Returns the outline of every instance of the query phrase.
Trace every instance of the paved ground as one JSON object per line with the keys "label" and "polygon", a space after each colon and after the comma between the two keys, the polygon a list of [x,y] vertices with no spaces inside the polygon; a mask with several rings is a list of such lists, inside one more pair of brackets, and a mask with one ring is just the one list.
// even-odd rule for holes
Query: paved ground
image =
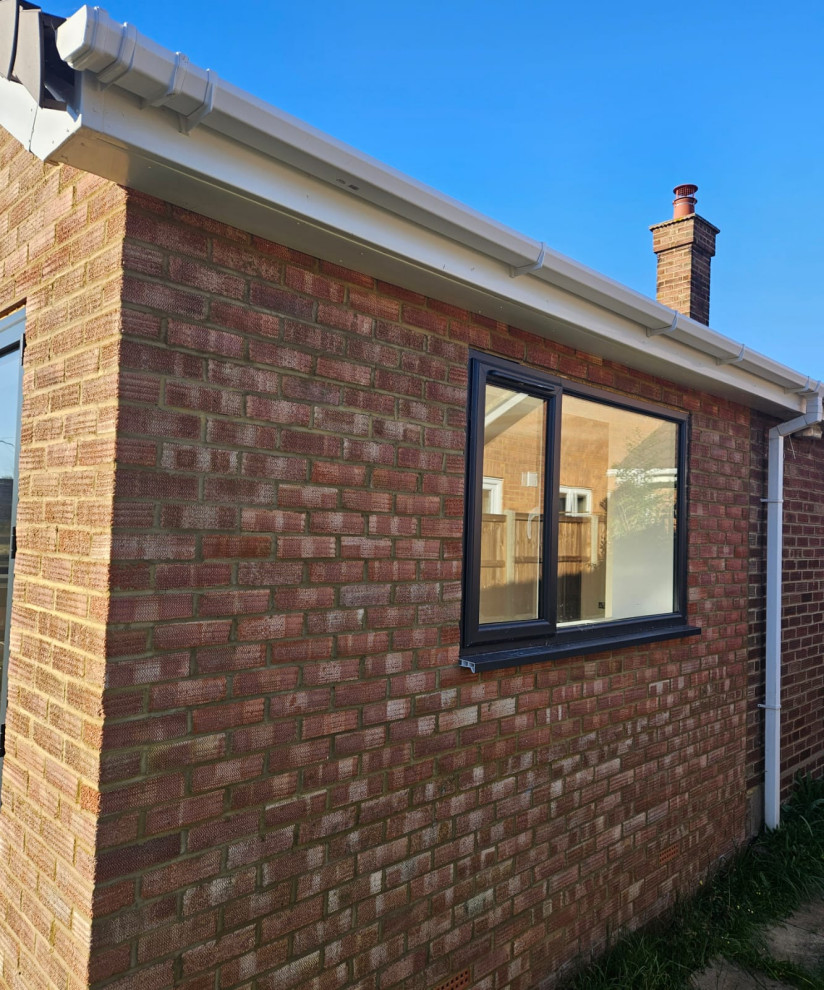
{"label": "paved ground", "polygon": [[[802,968],[809,974],[811,988],[824,988],[824,898],[812,902],[801,909],[784,922],[771,926],[764,934],[768,950],[774,959],[789,961]],[[770,979],[756,973],[748,973],[723,960],[719,960],[692,979],[693,990],[795,990],[787,984]]]}

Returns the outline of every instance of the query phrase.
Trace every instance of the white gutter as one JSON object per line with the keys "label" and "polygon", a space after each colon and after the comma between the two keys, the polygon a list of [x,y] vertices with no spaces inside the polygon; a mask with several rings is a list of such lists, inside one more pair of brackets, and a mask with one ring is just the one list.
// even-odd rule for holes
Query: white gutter
{"label": "white gutter", "polygon": [[[180,53],[173,53],[137,32],[133,26],[116,22],[101,8],[84,6],[57,29],[57,47],[62,58],[78,72],[93,74],[103,87],[114,86],[139,98],[141,108],[164,107],[176,114],[181,132],[189,133],[199,125],[325,182],[358,204],[368,203],[500,263],[508,270],[510,294],[518,282],[543,281],[642,326],[653,339],[663,331],[670,342],[678,342],[717,362],[716,379],[724,381],[722,370],[741,371],[792,393],[804,384],[804,377],[696,322],[543,246],[336,140],[196,66]],[[447,268],[440,245],[434,257],[420,257],[415,260],[436,270]],[[670,360],[679,366],[685,363],[676,350]],[[528,278],[516,279],[517,269],[529,270]],[[796,400],[784,398],[780,405],[790,409]],[[466,271],[454,273],[465,278]]]}
{"label": "white gutter", "polygon": [[84,6],[56,29],[56,44],[61,58],[78,73],[75,98],[67,111],[20,108],[8,116],[4,109],[23,87],[0,79],[0,121],[40,158],[67,163],[308,252],[445,299],[469,309],[655,375],[741,401],[777,416],[800,412],[798,393],[810,379],[476,212],[248,94],[112,18],[101,8]]}
{"label": "white gutter", "polygon": [[766,673],[765,712],[765,754],[764,803],[765,825],[771,829],[778,827],[780,820],[780,799],[781,754],[780,738],[782,607],[783,538],[783,492],[784,438],[821,422],[824,418],[821,394],[814,389],[813,394],[807,399],[805,414],[770,429],[768,452],[767,530],[766,650]]}

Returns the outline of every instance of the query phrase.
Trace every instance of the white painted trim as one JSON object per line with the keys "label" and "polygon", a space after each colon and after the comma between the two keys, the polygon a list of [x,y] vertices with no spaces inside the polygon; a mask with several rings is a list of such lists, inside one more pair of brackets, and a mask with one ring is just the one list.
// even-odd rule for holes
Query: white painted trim
{"label": "white painted trim", "polygon": [[489,514],[502,514],[503,510],[503,479],[489,476],[483,476],[482,483],[482,490],[490,493],[490,501]]}
{"label": "white painted trim", "polygon": [[[592,490],[588,488],[559,485],[559,494],[563,499],[563,505],[559,505],[559,511],[570,516],[590,516],[592,513]],[[586,499],[585,508],[579,511],[575,506],[577,499],[582,496]]]}

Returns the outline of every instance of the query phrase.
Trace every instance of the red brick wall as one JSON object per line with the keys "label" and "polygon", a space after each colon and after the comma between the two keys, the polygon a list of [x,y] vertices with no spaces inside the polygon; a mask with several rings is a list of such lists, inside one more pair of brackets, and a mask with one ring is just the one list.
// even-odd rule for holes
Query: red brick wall
{"label": "red brick wall", "polygon": [[[281,987],[429,987],[470,965],[475,986],[525,989],[603,944],[607,934],[650,918],[744,834],[744,786],[760,783],[764,419],[734,405],[669,385],[143,198],[122,191],[87,175],[40,165],[7,138],[0,146],[0,313],[26,304],[28,337],[7,748],[0,816],[0,987],[198,988]],[[466,352],[468,345],[692,413],[690,473],[690,610],[705,632],[696,639],[476,676],[455,667],[460,584]],[[821,663],[822,460],[816,440],[786,442],[784,789],[797,769],[824,770]]]}
{"label": "red brick wall", "polygon": [[93,892],[98,771],[101,734],[110,533],[112,517],[122,241],[126,199],[118,187],[70,169],[43,166],[0,130],[0,313],[26,305],[26,350],[16,559],[5,757],[0,816],[0,987],[24,990],[86,988]]}
{"label": "red brick wall", "polygon": [[751,418],[751,445],[749,594],[747,750],[747,787],[752,801],[750,830],[756,832],[763,821],[764,730],[764,711],[757,706],[764,702],[766,567],[766,506],[764,502],[767,492],[767,433],[774,420],[754,412]]}
{"label": "red brick wall", "polygon": [[[824,641],[824,520],[824,446],[820,440],[793,436],[784,440],[784,544],[781,730],[782,798],[787,796],[797,773],[804,772],[820,775],[824,770],[824,665],[821,648]],[[775,422],[762,416],[753,416],[753,438],[752,532],[749,687],[747,784],[758,802],[763,781],[763,712],[757,705],[764,702],[764,609],[766,570],[766,508],[761,500],[766,497],[767,471],[767,432]]]}
{"label": "red brick wall", "polygon": [[[603,944],[610,932],[648,920],[744,835],[749,411],[604,362],[145,198],[130,195],[126,245],[118,459],[92,985],[117,988],[296,987],[422,988],[471,965],[474,988],[525,990]],[[702,637],[479,676],[457,668],[466,369],[468,345],[692,413],[690,611]]]}

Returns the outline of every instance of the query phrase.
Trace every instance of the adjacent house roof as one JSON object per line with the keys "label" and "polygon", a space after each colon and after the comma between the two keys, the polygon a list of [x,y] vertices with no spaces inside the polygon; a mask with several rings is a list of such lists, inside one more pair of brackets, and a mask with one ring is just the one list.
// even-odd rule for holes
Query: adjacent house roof
{"label": "adjacent house roof", "polygon": [[817,382],[544,246],[338,141],[223,80],[143,36],[132,25],[115,23],[101,8],[84,6],[64,22],[14,0],[4,0],[0,20],[0,123],[40,159],[69,164],[257,234],[629,366],[737,400],[783,417],[803,411],[805,397],[824,390]]}

